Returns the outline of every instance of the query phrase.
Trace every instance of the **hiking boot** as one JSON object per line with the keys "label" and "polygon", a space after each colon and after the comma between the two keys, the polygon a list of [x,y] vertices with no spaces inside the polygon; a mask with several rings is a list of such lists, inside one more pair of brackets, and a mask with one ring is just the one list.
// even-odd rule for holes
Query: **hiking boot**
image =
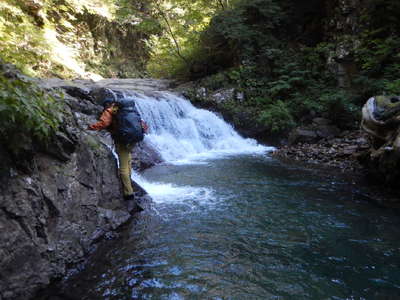
{"label": "hiking boot", "polygon": [[146,210],[138,203],[136,203],[136,210],[139,212]]}
{"label": "hiking boot", "polygon": [[135,199],[135,198],[134,194],[130,194],[132,195],[127,195],[123,196],[123,199],[126,201],[131,201]]}
{"label": "hiking boot", "polygon": [[127,195],[123,197],[125,201],[131,201],[136,200],[133,203],[136,211],[139,212],[143,211],[144,209],[144,207],[138,202],[138,198],[140,198],[140,196],[138,196],[137,192],[133,193],[135,194]]}

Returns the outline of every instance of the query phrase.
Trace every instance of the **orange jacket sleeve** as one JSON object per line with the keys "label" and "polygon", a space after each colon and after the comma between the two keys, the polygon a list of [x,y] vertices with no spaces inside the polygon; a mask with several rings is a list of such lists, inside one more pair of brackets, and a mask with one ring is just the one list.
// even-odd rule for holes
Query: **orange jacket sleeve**
{"label": "orange jacket sleeve", "polygon": [[96,130],[98,131],[104,129],[105,129],[111,125],[113,116],[113,109],[114,108],[110,107],[105,110],[102,113],[100,117],[98,122],[94,124],[90,125],[89,125],[88,129],[92,130]]}

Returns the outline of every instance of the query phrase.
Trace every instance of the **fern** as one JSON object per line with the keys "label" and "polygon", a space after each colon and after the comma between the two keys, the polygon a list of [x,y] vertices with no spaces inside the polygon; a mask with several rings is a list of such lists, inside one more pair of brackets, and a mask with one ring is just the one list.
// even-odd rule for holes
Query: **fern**
{"label": "fern", "polygon": [[46,143],[53,134],[57,131],[62,120],[62,104],[53,97],[46,93],[34,84],[26,80],[18,78],[16,79],[9,79],[0,73],[0,132],[3,141],[7,142],[8,146],[17,152],[19,148],[24,146],[21,138],[28,136],[41,143]]}

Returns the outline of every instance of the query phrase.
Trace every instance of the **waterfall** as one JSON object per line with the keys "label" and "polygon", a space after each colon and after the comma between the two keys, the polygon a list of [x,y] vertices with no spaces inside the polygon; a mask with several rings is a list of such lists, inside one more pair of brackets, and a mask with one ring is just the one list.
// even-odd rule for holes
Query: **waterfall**
{"label": "waterfall", "polygon": [[189,101],[184,98],[168,92],[156,92],[151,95],[138,94],[125,95],[125,97],[132,97],[135,101],[138,109],[143,119],[149,126],[149,132],[145,138],[161,155],[166,162],[190,162],[196,160],[207,159],[229,154],[264,152],[273,149],[257,144],[256,140],[242,138],[232,127],[221,118],[212,112],[194,107]]}
{"label": "waterfall", "polygon": [[[148,94],[131,92],[123,94],[123,97],[133,99],[142,118],[149,125],[149,131],[145,138],[145,142],[158,152],[165,162],[173,164],[198,164],[204,163],[208,160],[229,155],[260,153],[264,153],[274,148],[260,145],[254,140],[241,137],[233,128],[220,117],[212,112],[194,107],[188,100],[170,92],[155,92]],[[189,199],[201,199],[202,204],[206,201],[214,201],[214,191],[208,188],[195,186],[178,186],[165,182],[152,182],[136,172],[132,172],[132,178],[147,191],[155,202],[185,201]]]}

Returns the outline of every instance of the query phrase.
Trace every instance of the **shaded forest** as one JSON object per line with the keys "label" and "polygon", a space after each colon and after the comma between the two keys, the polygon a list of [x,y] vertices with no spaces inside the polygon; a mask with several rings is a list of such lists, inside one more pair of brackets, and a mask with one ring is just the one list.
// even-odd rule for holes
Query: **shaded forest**
{"label": "shaded forest", "polygon": [[[343,129],[358,127],[360,107],[370,97],[377,94],[396,94],[400,93],[399,62],[400,2],[393,0],[355,0],[337,1],[315,0],[302,3],[292,0],[198,0],[194,1],[178,0],[142,0],[138,1],[116,0],[83,1],[67,0],[5,0],[0,5],[1,59],[15,65],[30,76],[71,78],[132,77],[147,77],[170,78],[183,82],[192,81],[210,91],[233,88],[240,99],[223,103],[223,109],[233,114],[246,114],[245,122],[252,126],[260,126],[271,132],[285,132],[315,116],[327,116]],[[192,99],[200,103],[208,101],[193,92]]]}

